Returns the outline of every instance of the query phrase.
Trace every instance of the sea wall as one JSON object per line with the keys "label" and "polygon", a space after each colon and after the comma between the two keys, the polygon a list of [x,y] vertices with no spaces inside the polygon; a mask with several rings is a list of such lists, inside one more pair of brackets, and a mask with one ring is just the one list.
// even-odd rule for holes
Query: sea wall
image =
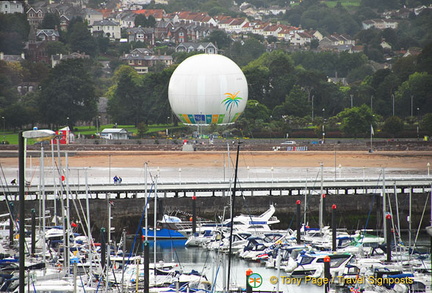
{"label": "sea wall", "polygon": [[[335,214],[338,228],[346,228],[350,231],[363,228],[374,229],[381,229],[382,217],[382,197],[378,194],[369,194],[365,195],[327,195],[324,201],[325,208],[324,225],[330,225],[332,205],[336,205]],[[138,232],[139,222],[144,227],[144,213],[145,199],[90,199],[90,205],[91,225],[94,235],[97,239],[101,227],[108,227],[108,206],[110,206],[112,218],[111,226],[115,228],[114,237],[118,237],[124,228],[130,235]],[[276,208],[275,216],[279,217],[280,223],[272,227],[279,229],[295,228],[296,201],[301,200],[302,220],[303,218],[305,200],[304,196],[250,196],[244,197],[240,194],[236,194],[235,201],[235,215],[241,214],[260,214],[267,210],[270,204],[274,204]],[[216,221],[224,217],[230,218],[230,197],[206,197],[196,194],[196,209],[198,217],[209,220]],[[187,220],[192,216],[192,197],[177,197],[175,198],[161,198],[158,202],[158,220],[164,212],[175,215]],[[414,194],[412,198],[412,230],[420,227],[423,233],[426,226],[430,225],[430,199],[428,194]],[[392,207],[391,211],[395,224],[400,223],[401,231],[410,228],[407,218],[409,214],[409,194],[400,194],[396,197],[392,194],[388,195]],[[306,213],[309,226],[318,228],[320,196],[315,195],[307,197],[307,206]],[[86,206],[85,200],[80,201],[70,199],[70,206],[71,221],[83,223]],[[36,201],[26,201],[26,217],[30,218],[31,209],[35,209],[38,215],[40,203]],[[147,210],[149,226],[153,226],[154,212],[153,200]],[[54,201],[47,201],[47,207],[53,216],[54,208]],[[7,203],[3,201],[0,206],[0,213],[7,213]],[[62,210],[57,202],[57,211]],[[14,209],[19,210],[17,202]]]}

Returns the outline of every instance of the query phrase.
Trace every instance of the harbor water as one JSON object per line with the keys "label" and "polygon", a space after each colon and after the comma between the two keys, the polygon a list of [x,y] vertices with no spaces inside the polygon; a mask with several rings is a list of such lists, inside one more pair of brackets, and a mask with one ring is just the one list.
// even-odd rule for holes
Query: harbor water
{"label": "harbor water", "polygon": [[[157,240],[155,246],[153,241],[150,241],[150,263],[156,262],[173,263],[178,263],[180,271],[187,272],[194,270],[206,276],[208,281],[213,284],[215,292],[225,292],[227,287],[228,261],[227,254],[212,251],[199,247],[188,247],[184,246],[185,240]],[[236,256],[232,256],[230,263],[230,276],[229,287],[231,291],[244,291],[246,287],[246,273],[249,269],[260,278],[258,286],[253,288],[253,292],[282,292],[287,293],[308,292],[325,292],[325,288],[324,284],[319,282],[321,278],[299,279],[290,278],[287,272],[273,268],[266,268],[264,262],[247,261]],[[430,239],[426,236],[421,238],[418,243],[418,247],[423,250],[430,250]],[[138,248],[138,254],[142,253],[142,243],[140,238],[139,244],[134,246]],[[128,245],[132,245],[129,241]]]}

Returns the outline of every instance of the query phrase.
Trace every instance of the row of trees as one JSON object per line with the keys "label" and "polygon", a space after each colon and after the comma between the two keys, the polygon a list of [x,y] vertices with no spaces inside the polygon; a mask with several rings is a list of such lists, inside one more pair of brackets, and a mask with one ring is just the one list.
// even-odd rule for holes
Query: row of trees
{"label": "row of trees", "polygon": [[[415,123],[432,110],[432,45],[426,47],[418,57],[413,56],[402,58],[394,65],[393,70],[387,69],[378,70],[352,83],[350,87],[329,82],[323,71],[329,62],[343,70],[345,65],[348,74],[369,65],[363,54],[309,53],[295,53],[291,54],[281,51],[266,53],[242,68],[248,81],[249,89],[249,101],[245,112],[239,122],[239,128],[248,129],[248,133],[259,132],[268,127],[285,131],[308,125],[321,125],[324,119],[329,123],[343,122],[346,116],[342,115],[346,109],[360,108],[366,105],[377,121],[397,116],[411,123]],[[124,65],[119,67],[110,79],[103,78],[100,72],[99,64],[91,59],[85,60],[65,60],[51,70],[41,64],[26,62],[21,64],[0,62],[0,96],[1,115],[6,119],[9,128],[16,128],[41,123],[55,127],[66,124],[72,127],[79,121],[92,122],[97,115],[97,105],[98,97],[104,95],[109,98],[108,113],[113,121],[122,124],[146,124],[165,123],[172,114],[169,107],[167,92],[168,83],[175,66],[142,76],[137,74],[131,67]],[[18,84],[24,80],[37,80],[43,78],[38,89],[24,96],[19,96],[16,90]],[[111,86],[105,93],[101,91],[104,83]],[[345,132],[357,135],[351,129]],[[355,114],[348,112],[348,116]]]}
{"label": "row of trees", "polygon": [[[264,54],[242,69],[249,83],[249,101],[246,111],[239,123],[243,129],[249,128],[250,132],[259,131],[265,126],[287,130],[304,126],[311,123],[319,126],[325,118],[328,122],[333,117],[338,117],[340,122],[345,118],[339,115],[348,109],[367,105],[371,114],[382,120],[395,116],[401,117],[410,123],[418,121],[432,109],[432,78],[431,67],[426,64],[432,64],[432,46],[427,46],[418,57],[406,57],[397,62],[392,70],[388,69],[379,70],[354,83],[349,87],[329,82],[319,63],[325,63],[333,58],[341,64],[345,57],[353,67],[350,72],[367,65],[364,57],[360,54],[314,54],[308,57],[306,52],[291,54],[279,51]],[[78,121],[86,121],[90,123],[97,115],[97,97],[102,96],[99,83],[112,84],[106,94],[109,100],[108,111],[113,121],[122,124],[144,124],[167,123],[167,117],[172,117],[169,107],[167,92],[168,83],[175,66],[153,73],[140,76],[131,67],[124,65],[119,67],[111,79],[105,81],[100,75],[100,67],[92,59],[86,60],[66,60],[50,70],[41,64],[26,62],[21,64],[0,62],[0,96],[1,114],[8,122],[8,128],[41,123],[55,127],[68,123],[71,127]],[[19,96],[15,87],[24,79],[31,80],[43,76],[39,89],[24,96]],[[312,58],[310,65],[315,64],[315,69],[309,69],[308,58]],[[415,64],[410,69],[403,65],[408,62]],[[351,129],[348,133],[354,133]]]}

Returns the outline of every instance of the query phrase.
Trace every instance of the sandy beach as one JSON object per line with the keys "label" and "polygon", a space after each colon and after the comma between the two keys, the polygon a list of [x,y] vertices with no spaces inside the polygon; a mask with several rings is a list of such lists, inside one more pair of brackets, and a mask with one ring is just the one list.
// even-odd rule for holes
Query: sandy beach
{"label": "sandy beach", "polygon": [[[324,177],[339,178],[379,178],[384,169],[388,177],[397,176],[427,176],[428,172],[427,162],[432,163],[432,151],[402,151],[369,153],[365,151],[340,151],[336,152],[324,151],[298,151],[294,152],[282,151],[242,151],[239,156],[239,178],[246,180],[285,180],[289,178],[316,180],[322,163],[324,170]],[[225,180],[232,177],[236,160],[236,152],[215,152],[206,151],[202,152],[162,151],[74,151],[69,153],[67,160],[70,182],[82,185],[84,172],[86,168],[89,184],[110,183],[115,175],[122,177],[124,183],[144,182],[145,174],[145,165],[151,176],[159,175],[159,182],[177,182],[215,180]],[[0,162],[7,183],[18,176],[18,157],[1,157]],[[39,159],[34,153],[32,157],[27,157],[27,180],[35,184],[38,182],[39,166]],[[48,185],[57,175],[52,174],[52,160],[50,154],[46,154],[45,165],[47,171],[45,175]],[[63,170],[66,163],[64,155],[60,164]]]}
{"label": "sandy beach", "polygon": [[[350,152],[346,151],[331,152],[325,151],[290,152],[284,151],[260,151],[248,152],[240,152],[239,159],[239,167],[317,167],[322,163],[326,166],[340,165],[344,167],[389,168],[401,168],[427,170],[427,162],[432,163],[432,151],[412,151],[376,152],[372,153],[357,151]],[[71,152],[68,161],[70,167],[105,167],[109,165],[114,168],[141,168],[145,162],[153,166],[178,168],[185,167],[195,168],[210,167],[219,167],[229,160],[235,162],[237,152],[193,152],[139,151],[84,151],[80,152]],[[17,158],[9,157],[0,159],[2,167],[11,167],[19,165]]]}

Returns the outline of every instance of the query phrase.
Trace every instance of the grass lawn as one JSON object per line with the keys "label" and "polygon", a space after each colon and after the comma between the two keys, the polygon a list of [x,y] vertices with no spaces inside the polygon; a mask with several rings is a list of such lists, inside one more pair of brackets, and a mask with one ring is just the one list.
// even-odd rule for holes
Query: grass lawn
{"label": "grass lawn", "polygon": [[[0,145],[5,141],[12,145],[18,145],[18,133],[15,133],[7,131],[5,132],[0,132]],[[76,135],[78,134],[85,135],[96,135],[97,131],[96,127],[92,126],[78,126],[73,128],[76,130],[72,132]],[[147,133],[164,132],[166,129],[181,128],[182,126],[173,127],[173,125],[165,125],[162,124],[158,125],[149,125]],[[117,125],[116,128],[125,128],[128,132],[136,135],[138,131],[134,125]],[[99,132],[106,128],[112,128],[116,125],[112,124],[107,125],[101,125]],[[33,144],[34,142],[30,140],[28,143]]]}
{"label": "grass lawn", "polygon": [[342,6],[348,9],[351,8],[358,7],[360,4],[360,0],[341,0],[339,1],[323,1],[321,2],[325,3],[328,7],[333,8],[337,5],[337,2],[341,2]]}

